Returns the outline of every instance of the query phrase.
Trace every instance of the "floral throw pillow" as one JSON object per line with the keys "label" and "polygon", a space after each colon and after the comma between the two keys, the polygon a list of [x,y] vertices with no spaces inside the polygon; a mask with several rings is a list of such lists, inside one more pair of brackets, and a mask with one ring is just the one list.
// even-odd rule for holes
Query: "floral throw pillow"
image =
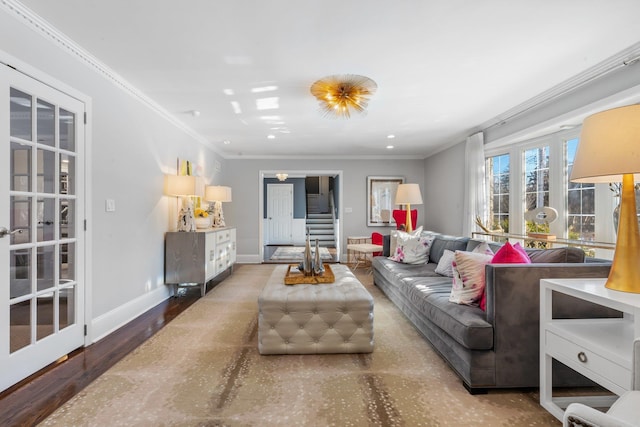
{"label": "floral throw pillow", "polygon": [[428,262],[428,257],[431,244],[434,240],[434,236],[426,235],[421,235],[421,228],[415,232],[410,233],[402,232],[397,232],[396,247],[395,252],[388,258],[394,261],[407,264],[423,264]]}
{"label": "floral throw pillow", "polygon": [[485,265],[491,262],[493,255],[480,253],[460,251],[456,251],[454,255],[453,272],[453,283],[449,301],[459,304],[478,306],[484,292],[485,286]]}

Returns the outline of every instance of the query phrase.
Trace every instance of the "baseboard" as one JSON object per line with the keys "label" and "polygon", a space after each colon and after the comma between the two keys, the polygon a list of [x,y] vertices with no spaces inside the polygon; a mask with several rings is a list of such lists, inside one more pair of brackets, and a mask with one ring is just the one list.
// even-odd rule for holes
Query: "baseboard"
{"label": "baseboard", "polygon": [[162,302],[171,296],[171,288],[168,286],[160,286],[154,290],[124,304],[111,311],[99,316],[91,321],[88,333],[90,342],[95,343],[111,333]]}

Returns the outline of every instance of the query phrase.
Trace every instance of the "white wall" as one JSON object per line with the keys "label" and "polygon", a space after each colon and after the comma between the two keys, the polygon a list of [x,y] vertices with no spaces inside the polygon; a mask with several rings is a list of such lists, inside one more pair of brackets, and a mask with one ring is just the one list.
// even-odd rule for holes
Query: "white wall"
{"label": "white wall", "polygon": [[428,210],[425,220],[425,229],[447,234],[458,235],[462,234],[464,198],[464,175],[465,143],[463,142],[425,159],[424,164],[425,177],[423,195],[424,203]]}
{"label": "white wall", "polygon": [[[169,295],[168,288],[164,283],[164,233],[174,226],[169,219],[176,202],[163,194],[163,174],[176,172],[177,157],[189,159],[199,164],[205,172],[206,182],[221,183],[225,167],[224,161],[189,134],[88,66],[3,11],[0,14],[0,59],[26,64],[90,97],[92,112],[89,120],[92,133],[88,139],[87,175],[90,186],[86,188],[89,201],[88,233],[90,245],[87,249],[88,275],[86,280],[89,299],[88,303],[90,336],[96,339],[158,303]],[[116,212],[105,213],[105,202],[108,198],[116,200]],[[213,175],[215,160],[222,164],[221,174]]]}
{"label": "white wall", "polygon": [[[311,174],[315,171],[342,171],[342,194],[343,208],[340,216],[343,233],[342,247],[346,247],[346,238],[353,235],[366,236],[376,231],[386,234],[392,229],[388,227],[367,227],[366,214],[366,206],[367,176],[401,176],[405,178],[405,182],[424,183],[424,160],[356,160],[314,159],[260,160],[228,159],[225,177],[233,190],[233,202],[224,205],[225,219],[228,225],[237,226],[237,239],[238,259],[250,261],[260,258],[259,230],[260,216],[259,198],[261,189],[259,170],[307,171]],[[411,205],[418,210],[418,225],[422,224],[425,217],[432,214],[428,205]],[[344,208],[352,208],[352,213],[344,213]]]}

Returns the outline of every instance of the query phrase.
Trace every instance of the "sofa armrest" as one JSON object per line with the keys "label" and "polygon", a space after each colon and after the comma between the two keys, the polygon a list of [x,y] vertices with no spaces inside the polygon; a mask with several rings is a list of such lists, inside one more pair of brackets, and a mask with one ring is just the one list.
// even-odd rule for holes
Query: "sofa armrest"
{"label": "sofa armrest", "polygon": [[[507,384],[512,381],[516,384],[537,384],[539,361],[539,322],[540,280],[546,278],[607,278],[610,267],[610,263],[545,263],[543,264],[487,264],[486,269],[486,309],[487,321],[494,326],[494,350],[496,354],[496,376],[505,376],[496,380],[501,384]],[[552,310],[554,317],[567,318],[592,317],[620,317],[619,312],[565,295],[554,297]],[[510,369],[513,365],[521,368]]]}

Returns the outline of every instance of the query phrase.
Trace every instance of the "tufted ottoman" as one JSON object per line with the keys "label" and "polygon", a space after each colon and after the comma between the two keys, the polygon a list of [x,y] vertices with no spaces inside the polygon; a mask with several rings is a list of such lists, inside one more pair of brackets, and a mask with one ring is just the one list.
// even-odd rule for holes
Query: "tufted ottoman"
{"label": "tufted ottoman", "polygon": [[335,283],[314,285],[310,284],[284,285],[284,278],[288,265],[277,266],[258,298],[259,318],[258,337],[260,354],[305,354],[328,353],[369,353],[373,351],[373,298],[345,265],[330,264],[335,276]]}

